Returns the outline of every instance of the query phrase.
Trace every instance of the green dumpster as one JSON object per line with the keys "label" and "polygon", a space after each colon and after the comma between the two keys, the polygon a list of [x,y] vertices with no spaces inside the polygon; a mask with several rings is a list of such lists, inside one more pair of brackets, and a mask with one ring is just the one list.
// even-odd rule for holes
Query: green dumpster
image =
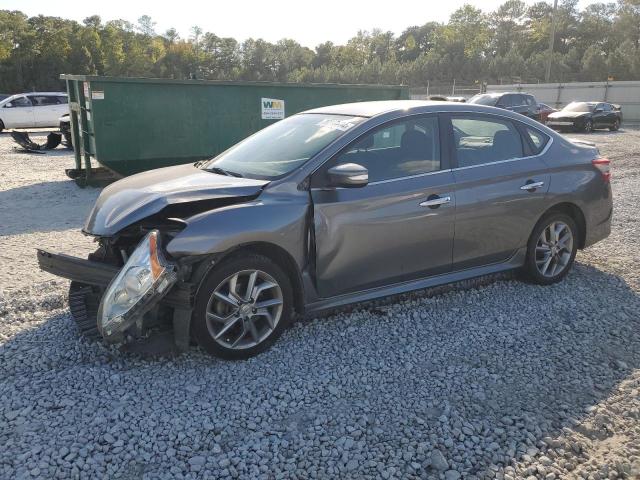
{"label": "green dumpster", "polygon": [[[280,119],[311,108],[334,104],[373,100],[408,99],[409,93],[407,87],[395,86],[321,84],[290,84],[259,82],[231,82],[107,77],[76,75],[60,75],[67,85],[71,114],[71,130],[75,151],[76,168],[66,172],[81,185],[103,183],[105,173],[108,178],[114,174],[124,176],[159,167],[192,162],[213,157],[238,141]],[[92,166],[92,159],[99,164],[97,169]]]}

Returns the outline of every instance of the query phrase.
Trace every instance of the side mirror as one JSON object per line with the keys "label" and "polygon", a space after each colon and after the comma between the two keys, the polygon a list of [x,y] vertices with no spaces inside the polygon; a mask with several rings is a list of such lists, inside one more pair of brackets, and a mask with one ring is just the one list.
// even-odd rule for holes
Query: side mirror
{"label": "side mirror", "polygon": [[352,163],[348,163],[335,166],[327,171],[330,186],[335,187],[354,188],[367,186],[368,182],[368,170],[364,167],[358,164]]}
{"label": "side mirror", "polygon": [[599,107],[595,109],[594,112],[595,113],[600,113],[604,111],[604,109],[600,107]]}
{"label": "side mirror", "polygon": [[2,107],[5,108],[12,108],[13,106],[12,102],[8,102]]}

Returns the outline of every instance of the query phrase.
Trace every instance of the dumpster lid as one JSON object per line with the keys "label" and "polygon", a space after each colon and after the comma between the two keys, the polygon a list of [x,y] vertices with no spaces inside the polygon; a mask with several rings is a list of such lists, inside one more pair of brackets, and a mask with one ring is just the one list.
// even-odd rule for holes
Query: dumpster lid
{"label": "dumpster lid", "polygon": [[240,86],[257,86],[307,88],[311,87],[316,88],[345,88],[390,89],[405,89],[409,87],[402,85],[353,84],[323,83],[304,83],[282,82],[254,81],[230,81],[208,80],[183,80],[159,78],[131,77],[118,77],[87,75],[61,74],[59,78],[62,80],[69,80],[108,83],[134,83],[157,84],[196,85],[217,85]]}

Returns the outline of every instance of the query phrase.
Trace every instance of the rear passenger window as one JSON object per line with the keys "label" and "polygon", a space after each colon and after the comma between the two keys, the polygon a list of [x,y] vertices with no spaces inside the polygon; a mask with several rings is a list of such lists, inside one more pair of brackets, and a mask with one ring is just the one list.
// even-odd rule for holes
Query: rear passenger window
{"label": "rear passenger window", "polygon": [[464,117],[452,117],[452,122],[458,167],[467,167],[516,158],[524,157],[521,135],[511,121],[481,116]]}
{"label": "rear passenger window", "polygon": [[547,143],[549,139],[549,137],[543,133],[537,130],[527,126],[524,126],[525,130],[531,141],[533,145],[534,154],[538,154],[543,150]]}
{"label": "rear passenger window", "polygon": [[35,95],[31,95],[30,98],[34,106],[43,106],[54,105],[58,104],[58,98],[59,97],[55,96]]}
{"label": "rear passenger window", "polygon": [[428,116],[395,122],[385,125],[362,137],[354,143],[343,153],[338,156],[331,164],[354,163],[364,166],[369,172],[369,181],[373,182],[411,176],[435,171],[440,169],[440,152],[438,122],[437,116]]}

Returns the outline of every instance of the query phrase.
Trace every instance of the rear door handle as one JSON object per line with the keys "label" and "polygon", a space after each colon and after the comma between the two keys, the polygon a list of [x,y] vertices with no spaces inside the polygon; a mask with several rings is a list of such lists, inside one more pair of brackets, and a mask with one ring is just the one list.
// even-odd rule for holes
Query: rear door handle
{"label": "rear door handle", "polygon": [[543,186],[545,182],[541,181],[537,181],[539,182],[533,182],[527,183],[521,186],[520,189],[525,191],[534,190]]}
{"label": "rear door handle", "polygon": [[420,203],[419,206],[424,207],[436,208],[443,204],[447,204],[451,202],[451,197],[449,196],[440,197],[436,195],[431,195],[427,200]]}

